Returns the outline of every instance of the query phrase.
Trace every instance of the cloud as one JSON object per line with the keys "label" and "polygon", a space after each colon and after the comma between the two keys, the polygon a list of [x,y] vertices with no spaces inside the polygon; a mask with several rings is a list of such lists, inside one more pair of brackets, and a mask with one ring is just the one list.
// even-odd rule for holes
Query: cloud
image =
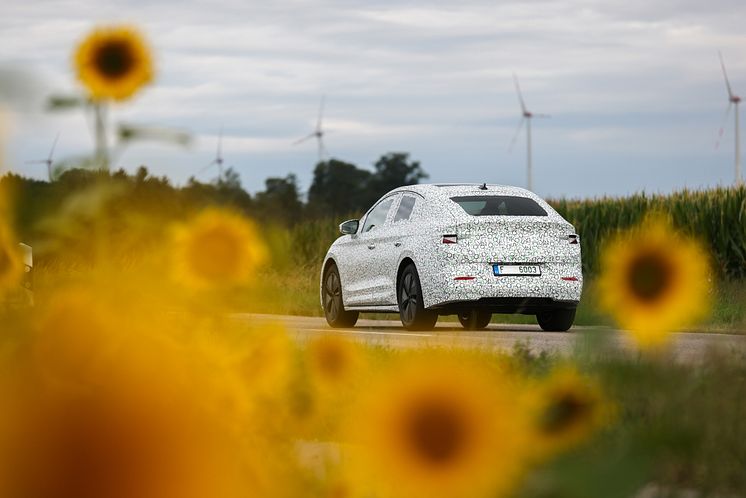
{"label": "cloud", "polygon": [[[336,131],[327,137],[329,148],[340,158],[368,165],[387,150],[409,150],[418,157],[434,181],[499,177],[521,184],[523,180],[521,147],[509,154],[505,151],[520,117],[511,74],[518,73],[528,108],[554,116],[536,127],[535,157],[540,193],[574,195],[629,192],[648,186],[661,190],[726,181],[730,158],[710,146],[726,103],[716,50],[723,49],[735,89],[746,93],[745,33],[741,25],[746,5],[738,0],[695,1],[691,0],[564,0],[494,1],[396,0],[281,0],[273,2],[170,0],[42,0],[6,5],[0,23],[0,59],[34,69],[46,91],[76,89],[70,70],[71,47],[96,23],[122,19],[141,27],[151,41],[158,63],[158,83],[129,104],[112,108],[111,119],[190,129],[199,140],[189,152],[155,145],[133,147],[126,153],[126,168],[145,163],[157,174],[169,174],[179,183],[211,159],[218,129],[225,129],[225,146],[248,185],[260,185],[264,176],[295,172],[305,186],[310,183],[316,147],[291,147],[291,141],[308,133],[315,120],[320,95],[327,94],[326,125]],[[16,114],[9,158],[15,169],[39,176],[36,171],[24,170],[23,159],[45,153],[49,136],[62,128],[60,154],[86,153],[91,141],[85,120],[80,115],[44,116],[37,110]],[[627,161],[646,172],[644,180],[608,175],[609,182],[584,180],[599,173],[598,165],[617,165]],[[676,168],[658,168],[662,161],[678,164]],[[584,182],[568,181],[567,171]]]}

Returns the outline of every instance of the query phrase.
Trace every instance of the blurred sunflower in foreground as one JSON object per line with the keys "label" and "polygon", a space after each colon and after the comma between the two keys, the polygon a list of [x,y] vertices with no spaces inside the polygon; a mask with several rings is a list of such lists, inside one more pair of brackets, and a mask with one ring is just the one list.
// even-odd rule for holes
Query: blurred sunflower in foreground
{"label": "blurred sunflower in foreground", "polygon": [[241,216],[228,211],[217,209],[207,209],[189,223],[175,228],[175,252],[174,257],[176,278],[191,288],[214,288],[245,284],[254,271],[268,259],[268,251],[254,224]]}
{"label": "blurred sunflower in foreground", "polygon": [[150,51],[144,39],[136,29],[126,26],[113,26],[96,29],[86,37],[78,47],[74,59],[75,70],[79,79],[88,90],[93,100],[111,99],[121,101],[129,99],[143,86],[151,82],[154,76],[154,69]]}
{"label": "blurred sunflower in foreground", "polygon": [[207,496],[238,497],[255,493],[266,496],[263,484],[264,469],[246,442],[246,419],[243,413],[225,410],[225,400],[244,398],[244,390],[223,380],[232,373],[225,359],[230,353],[230,346],[216,338],[211,349],[186,340],[182,329],[174,329],[166,322],[128,305],[124,311],[99,293],[76,289],[62,290],[53,302],[41,304],[34,334],[27,335],[28,347],[16,348],[14,361],[26,366],[5,379],[0,437],[0,496],[35,498],[203,498]]}
{"label": "blurred sunflower in foreground", "polygon": [[327,334],[310,340],[307,346],[307,356],[309,371],[314,381],[322,388],[335,390],[349,383],[362,364],[362,358],[357,344],[336,335]]}
{"label": "blurred sunflower in foreground", "polygon": [[355,426],[350,429],[350,441],[359,444],[359,455],[353,456],[357,463],[351,472],[357,477],[351,480],[369,492],[374,489],[376,496],[416,498],[469,498],[487,496],[503,496],[517,485],[526,464],[527,418],[516,401],[518,397],[513,386],[489,370],[470,363],[459,363],[443,358],[422,357],[398,368],[378,379],[348,420]]}
{"label": "blurred sunflower in foreground", "polygon": [[534,444],[540,457],[547,457],[571,448],[586,441],[596,431],[608,423],[611,415],[610,403],[604,399],[599,385],[593,380],[582,375],[574,367],[567,366],[558,368],[546,379],[529,392],[532,413]]}
{"label": "blurred sunflower in foreground", "polygon": [[24,270],[24,265],[21,253],[18,247],[18,241],[15,240],[10,229],[4,226],[2,218],[0,216],[0,292],[15,287],[19,282]]}
{"label": "blurred sunflower in foreground", "polygon": [[657,348],[668,340],[669,332],[679,330],[706,315],[709,307],[711,269],[707,252],[696,240],[684,236],[675,231],[667,221],[660,217],[649,217],[640,225],[622,233],[606,244],[601,256],[601,271],[598,287],[601,306],[614,317],[621,327],[630,331],[640,348]]}

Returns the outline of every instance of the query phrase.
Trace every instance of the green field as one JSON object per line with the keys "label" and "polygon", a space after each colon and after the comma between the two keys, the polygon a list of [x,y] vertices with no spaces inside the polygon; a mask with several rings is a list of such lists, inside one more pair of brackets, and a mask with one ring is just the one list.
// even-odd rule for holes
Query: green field
{"label": "green field", "polygon": [[[13,194],[16,231],[21,239],[34,247],[37,264],[37,292],[43,300],[46,284],[59,278],[72,279],[98,260],[126,265],[168,242],[170,224],[182,221],[206,206],[222,205],[262,222],[261,235],[272,254],[272,260],[257,273],[251,287],[261,287],[262,293],[236,291],[227,297],[233,309],[241,311],[306,315],[319,315],[318,284],[320,265],[329,246],[339,235],[337,226],[342,219],[361,216],[358,212],[336,218],[318,218],[309,208],[299,205],[298,217],[292,220],[272,218],[272,211],[265,210],[238,187],[193,183],[177,189],[164,179],[151,177],[145,171],[131,177],[121,172],[112,174],[70,171],[51,184],[10,175],[0,179],[0,185]],[[653,213],[667,217],[680,232],[698,238],[710,253],[713,274],[701,276],[714,280],[713,313],[700,327],[710,330],[746,330],[746,187],[677,192],[669,195],[639,194],[624,198],[572,199],[549,200],[551,204],[574,225],[581,238],[586,284],[576,323],[580,325],[610,324],[609,320],[597,310],[593,284],[604,241],[618,231],[637,224],[647,215]],[[534,323],[533,317],[502,316],[495,319],[503,322]]]}

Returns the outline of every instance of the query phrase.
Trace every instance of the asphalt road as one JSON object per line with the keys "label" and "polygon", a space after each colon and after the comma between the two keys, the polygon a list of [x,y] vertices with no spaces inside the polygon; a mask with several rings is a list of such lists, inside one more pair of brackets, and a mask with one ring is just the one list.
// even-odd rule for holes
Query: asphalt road
{"label": "asphalt road", "polygon": [[[319,334],[338,334],[364,343],[395,348],[442,347],[474,348],[510,351],[518,341],[524,343],[534,352],[544,351],[562,354],[602,347],[604,351],[637,354],[634,345],[624,332],[607,328],[593,327],[573,327],[569,332],[561,333],[544,332],[536,325],[490,324],[487,329],[480,331],[466,331],[456,322],[440,322],[434,330],[425,332],[411,332],[404,329],[398,320],[378,320],[360,319],[354,328],[342,329],[331,329],[323,318],[275,315],[237,314],[236,319],[257,324],[272,322],[284,324],[293,336],[301,343]],[[741,335],[706,332],[685,332],[676,334],[667,353],[677,360],[687,362],[697,362],[708,354],[738,354],[746,360],[746,335]]]}

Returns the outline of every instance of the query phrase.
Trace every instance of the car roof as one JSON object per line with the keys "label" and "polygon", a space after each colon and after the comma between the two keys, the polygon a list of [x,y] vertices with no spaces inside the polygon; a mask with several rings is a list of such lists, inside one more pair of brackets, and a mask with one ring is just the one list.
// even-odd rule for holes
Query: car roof
{"label": "car roof", "polygon": [[445,184],[440,183],[436,184],[418,184],[400,187],[391,192],[404,191],[412,191],[418,193],[427,198],[449,198],[455,196],[478,195],[508,195],[535,198],[539,198],[534,193],[522,188],[508,185],[490,184],[479,183]]}

